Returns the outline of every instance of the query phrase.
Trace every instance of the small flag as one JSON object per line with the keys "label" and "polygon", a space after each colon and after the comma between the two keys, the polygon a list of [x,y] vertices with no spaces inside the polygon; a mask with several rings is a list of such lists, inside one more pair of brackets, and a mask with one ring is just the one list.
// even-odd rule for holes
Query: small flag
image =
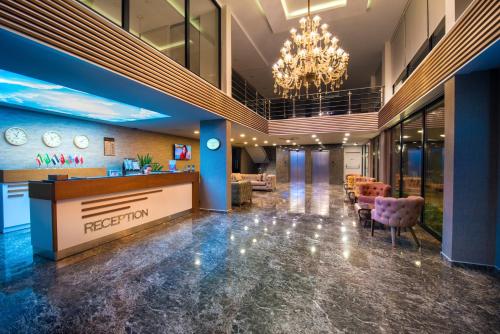
{"label": "small flag", "polygon": [[39,157],[37,155],[36,160],[36,161],[38,165],[38,167],[40,167],[42,163]]}
{"label": "small flag", "polygon": [[44,157],[44,160],[45,164],[48,164],[46,165],[50,164],[51,160],[48,154],[46,153]]}
{"label": "small flag", "polygon": [[83,156],[80,155],[80,164],[83,164],[84,162]]}
{"label": "small flag", "polygon": [[41,154],[39,153],[38,152],[37,157],[42,163],[44,160]]}
{"label": "small flag", "polygon": [[56,162],[59,163],[60,162],[56,154],[54,154],[53,156],[53,160],[54,158]]}
{"label": "small flag", "polygon": [[73,158],[71,154],[68,156],[68,161],[67,159],[68,164],[72,164],[73,162]]}
{"label": "small flag", "polygon": [[74,161],[75,159],[75,164],[78,164],[79,163],[79,159],[78,155],[75,155]]}
{"label": "small flag", "polygon": [[60,164],[63,165],[65,164],[65,158],[63,154],[62,155],[61,153],[60,157],[59,161],[60,159]]}

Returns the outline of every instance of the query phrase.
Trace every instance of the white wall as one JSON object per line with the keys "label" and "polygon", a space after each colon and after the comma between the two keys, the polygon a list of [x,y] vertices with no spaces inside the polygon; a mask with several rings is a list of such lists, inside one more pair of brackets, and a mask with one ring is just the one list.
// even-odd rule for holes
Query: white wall
{"label": "white wall", "polygon": [[350,174],[362,174],[362,150],[361,146],[344,146],[344,178],[345,180],[345,175]]}

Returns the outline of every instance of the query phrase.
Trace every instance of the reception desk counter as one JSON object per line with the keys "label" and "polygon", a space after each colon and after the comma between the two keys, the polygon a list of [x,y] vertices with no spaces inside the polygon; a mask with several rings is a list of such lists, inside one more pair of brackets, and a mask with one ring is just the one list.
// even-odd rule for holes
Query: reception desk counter
{"label": "reception desk counter", "polygon": [[30,182],[29,187],[32,243],[35,253],[53,259],[57,260],[149,227],[197,210],[199,206],[198,192],[199,184],[199,172],[191,173],[168,173],[114,177],[72,179],[60,181],[46,181]]}

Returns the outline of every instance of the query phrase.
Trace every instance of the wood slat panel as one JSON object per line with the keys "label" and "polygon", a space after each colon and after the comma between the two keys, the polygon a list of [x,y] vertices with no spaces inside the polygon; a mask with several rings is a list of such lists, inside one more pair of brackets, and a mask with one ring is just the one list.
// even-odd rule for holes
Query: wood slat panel
{"label": "wood slat panel", "polygon": [[13,31],[24,35],[103,67],[126,76],[232,121],[262,132],[267,133],[267,120],[224,93],[141,40],[123,30],[75,0],[30,1],[26,0],[0,0],[0,25]]}
{"label": "wood slat panel", "polygon": [[297,134],[320,133],[340,132],[359,131],[378,131],[378,112],[373,112],[371,113],[356,114],[346,115],[328,116],[301,118],[293,118],[281,120],[273,120],[269,121],[269,135],[286,135]]}
{"label": "wood slat panel", "polygon": [[[106,176],[106,168],[59,168],[57,169],[36,169],[14,170],[0,170],[0,183],[7,183],[29,181],[35,181],[44,180],[48,179],[48,175],[55,174],[68,175],[68,177],[89,177]],[[28,186],[27,182],[16,186],[17,187],[22,185],[24,187]]]}
{"label": "wood slat panel", "polygon": [[379,129],[391,123],[409,108],[430,92],[452,76],[463,66],[500,37],[500,0],[475,0],[454,26],[424,60],[388,102],[379,112]]}

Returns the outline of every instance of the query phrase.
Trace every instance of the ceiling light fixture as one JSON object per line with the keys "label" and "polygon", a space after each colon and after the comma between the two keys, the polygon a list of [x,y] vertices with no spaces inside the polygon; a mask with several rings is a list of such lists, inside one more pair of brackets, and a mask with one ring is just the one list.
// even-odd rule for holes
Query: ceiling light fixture
{"label": "ceiling light fixture", "polygon": [[318,135],[314,134],[310,136],[313,138],[316,138],[317,136]]}
{"label": "ceiling light fixture", "polygon": [[258,139],[255,137],[253,137],[252,140],[255,141]]}
{"label": "ceiling light fixture", "polygon": [[245,137],[245,134],[241,133],[243,134],[240,134],[240,137],[243,138]]}
{"label": "ceiling light fixture", "polygon": [[195,129],[194,134],[199,134],[199,132],[200,131],[196,130]]}
{"label": "ceiling light fixture", "polygon": [[345,133],[345,137],[351,136],[350,135],[350,133]]}
{"label": "ceiling light fixture", "polygon": [[271,145],[275,146],[278,144],[274,143]]}
{"label": "ceiling light fixture", "polygon": [[[318,92],[338,89],[347,77],[347,68],[350,55],[338,46],[339,39],[327,31],[328,24],[319,25],[321,18],[317,15],[311,18],[310,7],[310,0],[308,0],[308,10],[307,17],[299,19],[301,34],[294,28],[290,30],[291,40],[286,40],[281,50],[281,55],[279,59],[272,67],[272,71],[275,82],[274,87],[275,93],[279,94],[286,98],[291,98],[300,94],[303,87],[307,96],[310,88],[315,87]],[[321,32],[317,31],[320,27]]]}
{"label": "ceiling light fixture", "polygon": [[267,144],[269,142],[266,140],[265,139],[264,144]]}
{"label": "ceiling light fixture", "polygon": [[249,143],[245,141],[244,144],[245,145],[247,145]]}
{"label": "ceiling light fixture", "polygon": [[291,141],[292,140],[288,139],[287,138],[286,143],[290,143]]}
{"label": "ceiling light fixture", "polygon": [[230,141],[233,142],[234,142],[234,138],[231,138]]}

